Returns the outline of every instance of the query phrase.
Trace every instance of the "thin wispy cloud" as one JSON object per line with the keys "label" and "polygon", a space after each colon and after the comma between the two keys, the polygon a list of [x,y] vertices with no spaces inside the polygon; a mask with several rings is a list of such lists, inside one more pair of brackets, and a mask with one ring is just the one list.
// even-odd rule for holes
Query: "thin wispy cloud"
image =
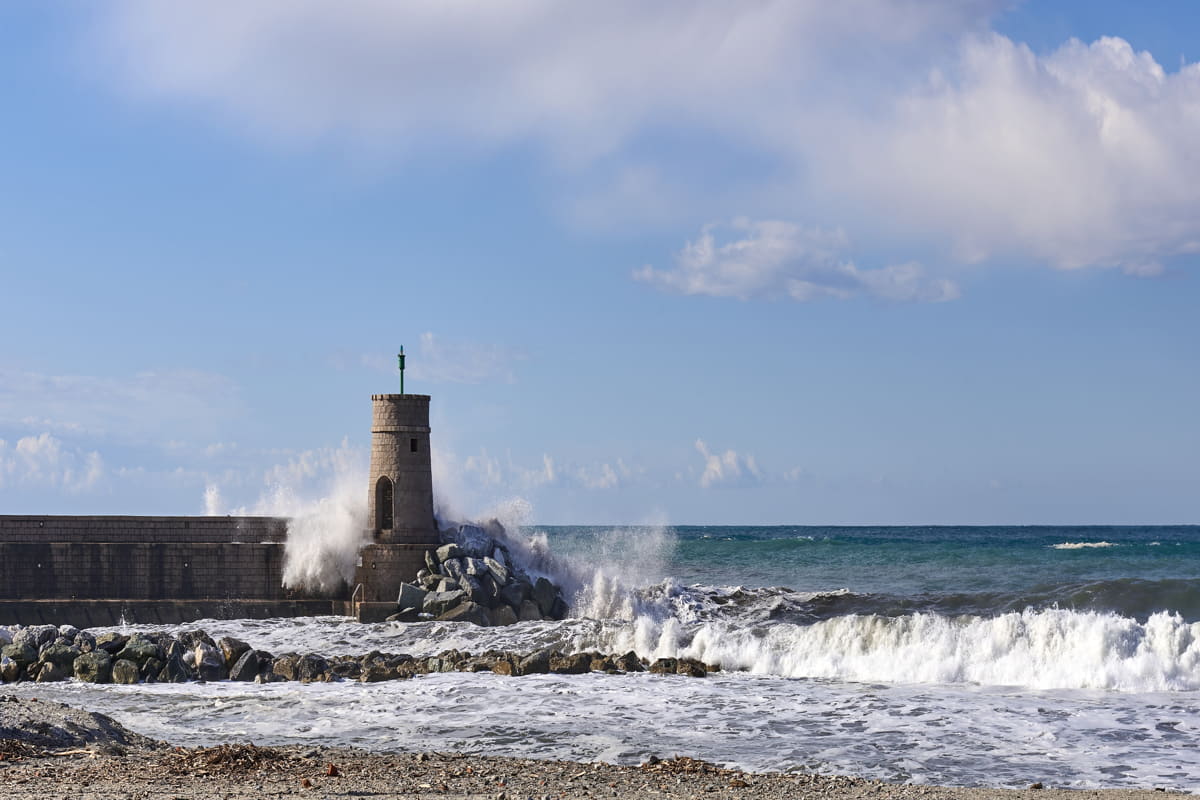
{"label": "thin wispy cloud", "polygon": [[865,295],[887,300],[935,302],[958,298],[959,288],[950,280],[928,278],[920,264],[912,263],[862,270],[844,255],[849,243],[843,231],[806,228],[783,221],[755,221],[737,218],[728,227],[735,237],[718,242],[716,226],[706,226],[698,238],[687,243],[676,256],[673,269],[660,270],[648,265],[632,273],[634,278],[668,291],[689,295],[706,295],[746,300],[758,298],[775,299],[786,298],[801,302],[824,298],[846,299]]}
{"label": "thin wispy cloud", "polygon": [[238,386],[226,376],[201,371],[176,369],[145,371],[129,376],[100,376],[69,374],[49,374],[0,368],[0,425],[45,428],[62,435],[99,437],[114,436],[128,441],[175,435],[182,429],[195,434],[219,429],[220,423],[243,411]]}

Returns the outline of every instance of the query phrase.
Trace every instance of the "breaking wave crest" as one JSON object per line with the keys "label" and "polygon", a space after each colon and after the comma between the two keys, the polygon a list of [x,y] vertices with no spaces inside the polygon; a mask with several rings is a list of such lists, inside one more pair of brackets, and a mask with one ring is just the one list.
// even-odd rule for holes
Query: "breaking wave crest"
{"label": "breaking wave crest", "polygon": [[1128,692],[1200,690],[1200,623],[1185,621],[1177,612],[1159,611],[1142,621],[1110,612],[1047,608],[1012,611],[990,616],[970,614],[950,615],[924,611],[895,615],[874,613],[822,615],[818,609],[856,597],[847,591],[807,595],[782,589],[708,589],[680,586],[668,581],[639,592],[628,601],[633,614],[623,619],[598,620],[575,631],[571,647],[616,652],[632,650],[647,658],[692,657],[725,669],[788,677],[895,683],[976,684],[1051,689],[1104,689]]}

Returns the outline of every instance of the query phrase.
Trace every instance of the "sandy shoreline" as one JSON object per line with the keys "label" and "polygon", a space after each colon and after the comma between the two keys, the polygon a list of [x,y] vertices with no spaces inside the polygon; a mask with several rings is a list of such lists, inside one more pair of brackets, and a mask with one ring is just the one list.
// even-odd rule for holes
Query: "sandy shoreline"
{"label": "sandy shoreline", "polygon": [[409,798],[481,798],[512,800],[519,798],[765,798],[959,798],[966,800],[994,797],[1144,799],[1162,797],[1157,790],[1088,790],[955,788],[894,784],[856,778],[795,773],[751,773],[723,768],[686,757],[650,761],[639,766],[524,759],[434,752],[374,753],[354,749],[302,746],[270,747],[236,744],[190,749],[151,740],[126,729],[107,716],[62,704],[0,695],[0,797],[10,800],[53,797],[77,800],[114,800],[118,798],[226,798],[233,800],[279,796]]}

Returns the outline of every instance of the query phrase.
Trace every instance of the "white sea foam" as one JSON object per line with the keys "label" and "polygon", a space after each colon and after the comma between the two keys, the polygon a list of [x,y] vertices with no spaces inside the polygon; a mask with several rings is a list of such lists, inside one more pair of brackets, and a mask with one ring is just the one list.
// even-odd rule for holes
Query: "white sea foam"
{"label": "white sea foam", "polygon": [[1050,549],[1063,550],[1070,550],[1100,548],[1118,547],[1119,545],[1105,541],[1098,542],[1067,542],[1050,545]]}
{"label": "white sea foam", "polygon": [[873,685],[728,674],[697,680],[675,676],[635,675],[528,676],[517,679],[489,674],[452,673],[391,682],[246,685],[231,682],[99,686],[77,682],[11,685],[5,691],[80,705],[110,715],[136,731],[177,744],[200,746],[236,740],[264,744],[350,745],[377,751],[437,750],[636,764],[651,756],[687,755],[758,771],[799,769],[920,783],[1020,787],[1035,779],[1054,785],[1079,788],[1156,786],[1200,790],[1200,750],[1186,745],[1200,732],[1200,707],[1173,696],[1074,691],[1031,693],[994,687]]}

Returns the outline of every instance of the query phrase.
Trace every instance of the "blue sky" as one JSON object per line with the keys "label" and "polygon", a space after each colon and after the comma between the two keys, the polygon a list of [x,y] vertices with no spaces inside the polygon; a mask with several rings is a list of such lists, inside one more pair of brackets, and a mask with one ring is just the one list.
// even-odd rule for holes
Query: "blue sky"
{"label": "blue sky", "polygon": [[973,2],[691,3],[253,2],[223,5],[117,0],[97,6],[17,2],[0,6],[0,87],[5,107],[0,164],[0,513],[288,513],[341,491],[364,505],[370,393],[396,390],[395,351],[409,353],[406,389],[432,395],[438,500],[464,517],[517,506],[542,523],[1163,523],[1200,521],[1200,285],[1200,73],[1196,3]]}

